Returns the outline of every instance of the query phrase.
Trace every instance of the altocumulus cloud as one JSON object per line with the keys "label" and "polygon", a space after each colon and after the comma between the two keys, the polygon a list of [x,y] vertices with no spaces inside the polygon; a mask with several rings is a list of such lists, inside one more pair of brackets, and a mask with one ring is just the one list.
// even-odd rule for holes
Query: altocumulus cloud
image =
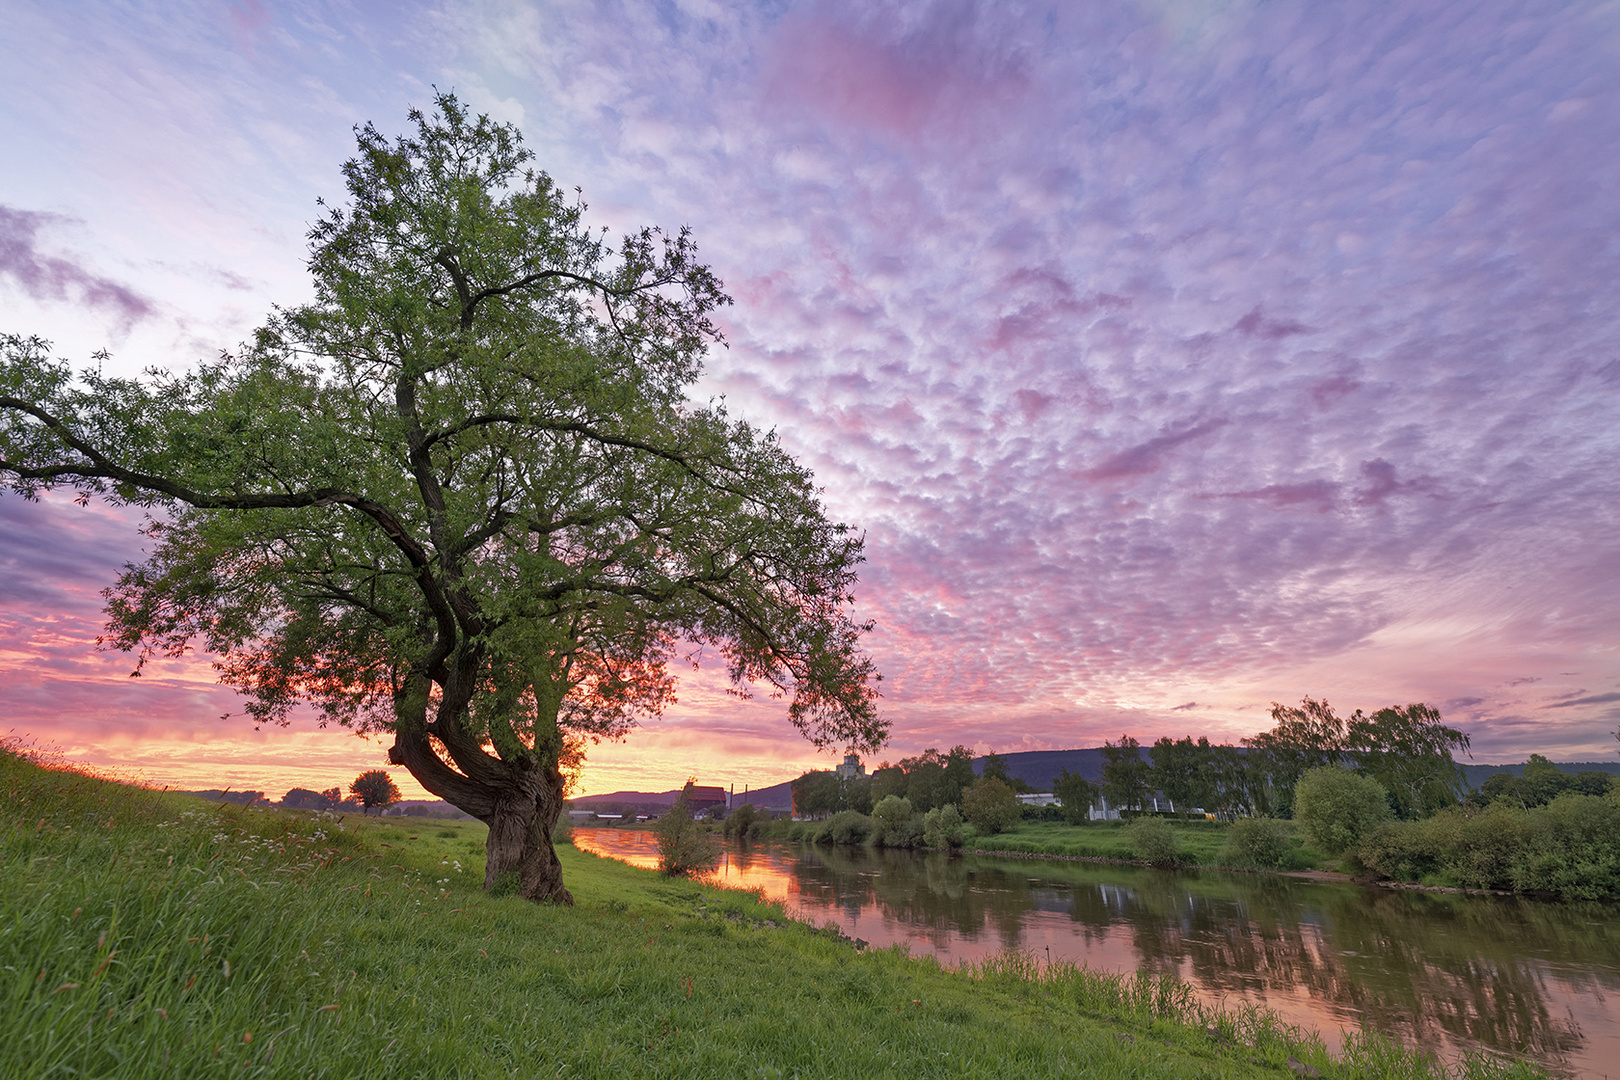
{"label": "altocumulus cloud", "polygon": [[[1616,17],[1593,4],[1561,4],[1527,24],[1510,5],[1162,6],[808,5],[781,13],[647,14],[630,5],[559,6],[541,25],[480,9],[464,40],[467,81],[560,107],[571,132],[559,158],[607,179],[609,200],[690,221],[740,300],[710,384],[812,459],[836,509],[867,528],[870,564],[862,592],[902,732],[951,716],[982,738],[1019,715],[1044,719],[1058,741],[1086,726],[1075,719],[1135,701],[1171,730],[1176,689],[1310,667],[1317,684],[1349,681],[1330,664],[1398,629],[1434,621],[1436,640],[1491,624],[1501,650],[1615,627],[1614,536],[1620,324],[1604,290],[1620,264],[1615,145],[1620,145],[1620,71],[1611,49]],[[1479,698],[1477,678],[1430,671],[1380,692],[1441,700]],[[1504,689],[1470,711],[1485,728],[1517,698]],[[1282,680],[1260,700],[1312,691]]]}
{"label": "altocumulus cloud", "polygon": [[[411,21],[354,8],[336,30],[267,6],[229,27],[126,14],[104,55],[181,53],[217,95],[180,94],[152,129],[200,187],[189,203],[236,207],[227,190],[259,191],[252,228],[291,238],[310,214],[309,159],[329,160],[327,135],[363,118],[399,130],[396,92],[425,101],[417,70],[523,128],[554,177],[583,185],[600,223],[688,223],[737,300],[703,390],[769,427],[815,468],[834,512],[865,530],[869,558],[860,589],[901,753],[932,745],[1093,745],[1107,734],[1186,734],[1193,701],[1201,734],[1254,732],[1271,700],[1325,695],[1345,709],[1419,700],[1444,702],[1474,731],[1476,753],[1609,747],[1620,611],[1620,311],[1609,296],[1620,273],[1620,13],[1596,1],[1436,3],[1059,5],[782,3],[765,7],[560,0],[540,6],[447,2]],[[6,226],[25,241],[9,277],[79,297],[88,286],[64,264],[59,286],[38,239],[56,225],[31,216]],[[733,742],[747,729],[703,683],[670,716],[671,739],[713,722]],[[96,132],[123,125],[116,94],[96,91]],[[760,704],[759,732],[781,732]]]}

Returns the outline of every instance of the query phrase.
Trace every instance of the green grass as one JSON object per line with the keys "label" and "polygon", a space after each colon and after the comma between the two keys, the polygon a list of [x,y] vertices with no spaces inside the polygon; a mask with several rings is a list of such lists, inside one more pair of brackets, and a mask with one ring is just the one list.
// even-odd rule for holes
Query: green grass
{"label": "green grass", "polygon": [[[1078,825],[1050,822],[1025,822],[1003,833],[987,836],[969,835],[965,847],[981,851],[1129,860],[1137,858],[1125,833],[1126,821],[1097,821]],[[1222,853],[1228,828],[1224,823],[1166,818],[1176,836],[1179,850],[1187,865],[1218,867],[1223,865]],[[1296,834],[1289,864],[1283,869],[1296,870],[1325,868],[1324,860],[1314,851],[1303,845]]]}
{"label": "green grass", "polygon": [[[795,923],[756,896],[662,877],[565,848],[562,857],[577,907],[553,908],[482,894],[481,825],[252,811],[128,788],[0,754],[0,945],[7,1007],[0,1011],[0,1074],[9,1077],[714,1077],[1291,1076],[1291,1057],[1333,1076],[1439,1076],[1434,1063],[1379,1040],[1355,1041],[1341,1060],[1261,1012],[1209,1013],[1173,982],[1113,977],[1015,954],[958,970],[893,951],[859,952],[836,934]],[[1475,1062],[1472,1075],[1538,1075]]]}

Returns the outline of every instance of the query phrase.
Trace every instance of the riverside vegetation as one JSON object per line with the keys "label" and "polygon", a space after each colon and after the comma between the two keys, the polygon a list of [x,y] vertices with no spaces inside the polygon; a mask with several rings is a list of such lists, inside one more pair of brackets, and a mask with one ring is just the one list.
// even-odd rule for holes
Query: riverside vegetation
{"label": "riverside vegetation", "polygon": [[[1450,752],[1469,745],[1467,734],[1445,726],[1434,708],[1419,704],[1339,718],[1327,703],[1306,698],[1300,707],[1273,706],[1274,729],[1244,740],[1245,749],[1162,737],[1142,756],[1138,741],[1128,735],[1104,746],[1103,785],[1061,771],[1052,785],[1059,807],[1020,807],[1016,793],[1029,785],[1008,775],[1004,760],[988,754],[982,775],[974,777],[972,749],[961,746],[880,765],[870,777],[812,771],[793,782],[798,813],[828,815],[810,823],[751,825],[753,832],[824,844],[870,844],[880,847],[929,847],[1254,870],[1331,869],[1429,886],[1501,890],[1577,900],[1620,899],[1620,787],[1605,771],[1563,773],[1542,755],[1532,755],[1520,778],[1503,771],[1469,792]],[[1099,794],[1124,812],[1124,821],[1089,821],[1089,812]],[[1156,813],[1157,791],[1175,806],[1217,807],[1213,814]],[[927,828],[948,813],[951,828]]]}
{"label": "riverside vegetation", "polygon": [[[792,920],[756,895],[673,879],[560,847],[578,902],[574,908],[534,907],[511,890],[479,892],[483,825],[258,810],[145,791],[39,764],[10,751],[0,754],[0,915],[7,1007],[0,1015],[0,1074],[18,1078],[61,1076],[497,1077],[502,1076],[978,1077],[1025,1073],[1106,1077],[1134,1075],[1408,1077],[1445,1076],[1438,1062],[1377,1037],[1352,1035],[1340,1057],[1262,1011],[1211,1012],[1173,980],[1113,977],[1016,953],[953,969],[892,950],[862,952],[836,935]],[[1459,1068],[1468,1077],[1543,1076],[1529,1065],[1472,1057]]]}
{"label": "riverside vegetation", "polygon": [[[818,844],[869,844],[879,847],[951,847],[985,852],[1142,862],[1163,865],[1270,871],[1334,870],[1435,887],[1490,889],[1576,900],[1620,899],[1620,786],[1611,785],[1603,796],[1568,789],[1542,805],[1528,807],[1502,800],[1444,808],[1426,818],[1404,821],[1391,818],[1379,784],[1340,767],[1322,767],[1302,776],[1294,820],[1247,817],[1225,822],[1147,815],[1128,820],[1069,823],[1035,818],[989,833],[970,826],[931,837],[920,831],[928,819],[897,799],[884,822],[850,809],[813,822],[754,822],[744,835],[769,836]],[[955,814],[950,804],[928,815]],[[899,811],[909,812],[912,821],[899,820]]]}

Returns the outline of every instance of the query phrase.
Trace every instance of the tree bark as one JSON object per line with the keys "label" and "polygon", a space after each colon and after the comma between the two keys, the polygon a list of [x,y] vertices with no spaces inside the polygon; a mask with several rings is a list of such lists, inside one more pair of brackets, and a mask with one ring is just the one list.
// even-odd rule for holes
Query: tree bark
{"label": "tree bark", "polygon": [[564,777],[556,761],[498,762],[479,779],[471,779],[450,768],[436,753],[419,725],[402,724],[395,730],[395,741],[389,752],[390,761],[405,766],[425,789],[487,824],[485,890],[492,891],[515,878],[516,891],[530,901],[573,905],[573,896],[563,885],[561,864],[552,842],[552,834],[563,808]]}
{"label": "tree bark", "polygon": [[561,864],[552,842],[552,835],[562,808],[562,776],[555,770],[542,770],[528,782],[513,785],[513,791],[499,795],[491,812],[479,817],[487,823],[485,891],[493,891],[515,875],[517,890],[527,900],[573,905],[573,897],[563,884]]}

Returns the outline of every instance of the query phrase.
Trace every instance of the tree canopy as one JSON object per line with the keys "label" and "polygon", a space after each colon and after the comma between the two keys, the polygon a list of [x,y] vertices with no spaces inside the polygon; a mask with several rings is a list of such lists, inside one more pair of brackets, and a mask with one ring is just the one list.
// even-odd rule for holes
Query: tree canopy
{"label": "tree canopy", "polygon": [[490,824],[487,882],[514,871],[529,898],[569,900],[549,837],[583,738],[618,737],[673,702],[672,659],[718,657],[739,694],[757,685],[786,700],[786,718],[816,745],[875,750],[887,733],[876,707],[877,673],[859,645],[866,626],[850,614],[862,538],[826,514],[810,475],[767,433],[686,397],[718,332],[711,317],[728,299],[685,232],[633,231],[613,248],[531,158],[516,128],[470,115],[452,95],[439,95],[434,113],[411,112],[414,134],[390,140],[369,125],[357,130],[358,154],[343,166],[348,204],[328,207],[309,235],[314,301],[276,311],[242,349],[183,372],[122,379],[54,359],[43,341],[11,335],[0,341],[0,481],[28,498],[52,487],[150,508],[151,555],[109,588],[106,645],[136,652],[139,664],[203,645],[256,720],[285,722],[298,703],[310,703],[324,721],[393,734],[390,756],[431,792]]}
{"label": "tree canopy", "polygon": [[373,808],[390,805],[401,800],[401,793],[393,779],[385,769],[366,770],[358,775],[349,787],[350,792],[368,811]]}

